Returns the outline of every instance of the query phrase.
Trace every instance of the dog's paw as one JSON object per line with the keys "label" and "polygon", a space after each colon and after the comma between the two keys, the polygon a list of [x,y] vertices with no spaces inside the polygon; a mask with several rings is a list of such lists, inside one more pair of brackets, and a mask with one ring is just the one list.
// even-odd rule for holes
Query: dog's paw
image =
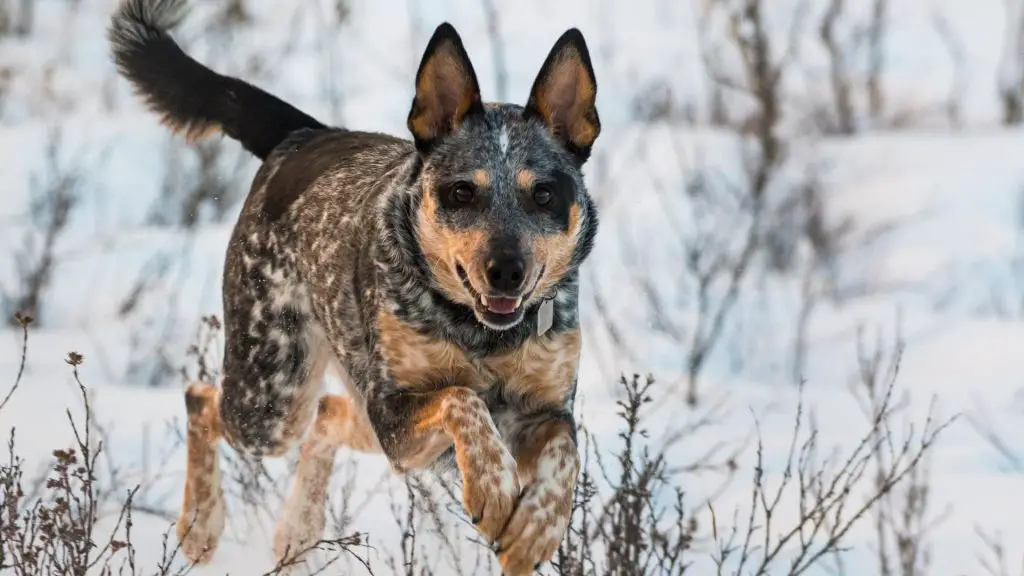
{"label": "dog's paw", "polygon": [[223,500],[216,500],[208,503],[211,507],[205,510],[205,513],[197,516],[182,514],[177,522],[176,531],[182,552],[191,563],[201,565],[209,562],[217,548],[225,524]]}
{"label": "dog's paw", "polygon": [[471,447],[464,449],[463,484],[463,497],[464,505],[477,528],[486,538],[488,542],[493,542],[498,538],[513,512],[521,488],[515,460],[505,445],[488,434],[477,438]]}
{"label": "dog's paw", "polygon": [[497,552],[504,576],[519,576],[531,574],[542,564],[550,560],[557,549],[571,521],[572,496],[572,486],[563,480],[556,478],[542,478],[526,487],[513,515],[498,541]]}
{"label": "dog's paw", "polygon": [[323,521],[319,519],[308,519],[312,525],[308,526],[289,524],[279,524],[275,532],[273,547],[275,561],[282,565],[287,565],[302,561],[303,558],[321,538],[322,530],[316,530],[316,526],[323,527]]}
{"label": "dog's paw", "polygon": [[306,508],[298,515],[299,509],[294,507],[287,507],[278,521],[274,537],[273,547],[276,561],[284,563],[289,563],[300,560],[322,538],[326,517],[322,504],[320,508]]}

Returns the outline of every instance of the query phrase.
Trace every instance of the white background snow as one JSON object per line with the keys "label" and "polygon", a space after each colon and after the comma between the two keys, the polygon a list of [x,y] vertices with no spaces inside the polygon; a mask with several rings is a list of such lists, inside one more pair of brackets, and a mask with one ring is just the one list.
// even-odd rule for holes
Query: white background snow
{"label": "white background snow", "polygon": [[[822,161],[829,219],[851,218],[861,228],[899,219],[896,231],[843,259],[844,281],[884,288],[837,304],[822,302],[810,320],[804,391],[820,427],[822,446],[850,446],[868,427],[849,389],[856,376],[857,327],[891,344],[898,328],[906,347],[896,387],[910,405],[896,417],[899,426],[921,426],[933,401],[937,419],[963,414],[942,436],[930,458],[931,575],[985,574],[978,556],[988,554],[976,530],[1002,535],[1011,567],[1024,569],[1024,471],[968,423],[974,417],[999,433],[1011,451],[1024,452],[1024,130],[1001,126],[997,91],[1008,16],[1003,0],[892,0],[884,86],[887,103],[906,110],[934,110],[961,81],[962,129],[956,132],[932,115],[903,129],[874,129],[849,137],[802,138],[794,145],[805,164]],[[34,184],[55,175],[46,153],[52,130],[59,129],[58,165],[80,176],[79,201],[55,248],[56,265],[30,336],[24,382],[0,417],[0,430],[17,429],[17,447],[33,471],[72,436],[63,410],[79,408],[77,389],[63,358],[72,349],[85,355],[80,378],[93,392],[96,417],[110,434],[109,452],[133,479],[161,469],[162,479],[146,495],[153,507],[176,515],[185,457],[180,447],[168,452],[174,430],[183,431],[182,377],[172,369],[191,363],[184,353],[203,314],[221,314],[219,289],[223,254],[238,202],[231,202],[221,220],[204,213],[193,230],[162,223],[175,209],[159,199],[167,186],[187,188],[196,156],[138,103],[110,64],[104,33],[114,0],[37,1],[34,30],[27,38],[0,38],[0,70],[10,71],[0,90],[0,294],[17,292],[17,256],[34,235],[30,212]],[[798,398],[789,362],[799,299],[799,278],[750,278],[700,381],[701,406],[684,404],[685,347],[656,330],[636,276],[649,276],[685,326],[695,302],[681,294],[680,226],[728,227],[667,212],[656,188],[679,194],[687,172],[710,166],[729,177],[739,171],[732,134],[700,123],[636,121],[630,103],[654,81],[667,82],[679,102],[701,102],[709,87],[697,49],[696,0],[498,1],[510,100],[524,103],[535,73],[555,38],[570,25],[582,28],[594,57],[603,127],[587,174],[603,214],[599,241],[587,269],[582,307],[586,334],[578,407],[583,423],[611,445],[619,374],[652,373],[658,401],[648,425],[655,437],[721,403],[720,420],[674,448],[672,455],[682,465],[717,443],[742,444],[759,425],[770,473],[785,455]],[[344,27],[333,25],[334,2],[245,1],[252,20],[213,43],[201,27],[222,2],[202,1],[179,34],[192,54],[219,70],[248,78],[320,118],[354,128],[402,134],[420,52],[435,25],[448,19],[461,31],[487,100],[495,98],[495,69],[480,2],[354,0]],[[398,546],[390,494],[401,500],[404,489],[379,456],[351,457],[339,453],[339,486],[348,470],[357,470],[351,530],[366,531],[377,549]],[[272,517],[255,522],[234,516],[213,563],[193,574],[255,574],[270,567]],[[793,82],[791,110],[815,99],[829,102],[815,26],[820,1],[814,3],[801,56],[806,72]],[[851,532],[844,557],[849,574],[873,574],[874,534],[868,520]],[[738,457],[738,474],[715,505],[727,516],[747,504],[755,454],[749,445]],[[257,165],[228,142],[219,168],[233,195],[243,194]],[[5,327],[0,334],[0,393],[6,393],[20,362],[21,331]],[[167,519],[140,513],[133,538],[143,559],[158,554]],[[944,15],[963,48],[963,68],[958,73],[932,23],[935,11]],[[719,486],[721,475],[683,475],[688,500],[695,505]],[[156,277],[130,312],[120,310],[141,277]],[[772,22],[792,19],[791,1],[769,0]],[[709,573],[708,559],[696,550],[694,573]],[[615,324],[626,349],[616,347],[605,319]],[[694,512],[702,524],[709,522],[705,509]],[[867,8],[848,1],[858,15]]]}

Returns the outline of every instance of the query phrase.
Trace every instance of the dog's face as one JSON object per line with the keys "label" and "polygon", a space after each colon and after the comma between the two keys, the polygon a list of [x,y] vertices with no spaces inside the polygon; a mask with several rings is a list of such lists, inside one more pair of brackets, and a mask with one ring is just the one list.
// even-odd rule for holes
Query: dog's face
{"label": "dog's face", "polygon": [[539,72],[526,105],[483,104],[471,63],[455,30],[445,23],[438,28],[427,47],[417,75],[416,92],[408,124],[423,160],[419,209],[416,218],[416,236],[437,287],[451,300],[471,308],[480,322],[496,331],[511,328],[522,320],[525,312],[586,257],[596,226],[596,215],[584,185],[581,169],[601,128],[595,106],[596,82],[583,36],[575,29],[569,30],[557,41]]}

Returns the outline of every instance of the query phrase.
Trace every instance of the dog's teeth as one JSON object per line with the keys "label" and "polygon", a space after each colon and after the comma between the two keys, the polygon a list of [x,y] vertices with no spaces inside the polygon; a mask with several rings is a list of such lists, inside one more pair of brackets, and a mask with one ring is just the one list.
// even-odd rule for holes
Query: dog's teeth
{"label": "dog's teeth", "polygon": [[486,296],[482,295],[480,297],[481,304],[486,307],[487,305],[488,307],[488,300]]}
{"label": "dog's teeth", "polygon": [[515,304],[515,308],[518,308],[522,304],[523,298],[524,297],[520,296],[516,298]]}

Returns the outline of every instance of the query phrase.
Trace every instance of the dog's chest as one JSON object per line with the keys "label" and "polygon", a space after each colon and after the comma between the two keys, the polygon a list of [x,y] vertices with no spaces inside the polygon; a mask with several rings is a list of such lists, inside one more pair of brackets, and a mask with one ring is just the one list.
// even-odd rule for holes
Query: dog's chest
{"label": "dog's chest", "polygon": [[581,342],[579,330],[575,329],[541,338],[532,338],[515,350],[501,355],[482,358],[469,358],[457,345],[420,332],[389,314],[382,314],[379,319],[379,345],[390,375],[398,385],[404,387],[433,389],[441,385],[464,386],[480,392],[500,392],[504,396],[542,405],[561,405],[574,382],[580,353]]}

